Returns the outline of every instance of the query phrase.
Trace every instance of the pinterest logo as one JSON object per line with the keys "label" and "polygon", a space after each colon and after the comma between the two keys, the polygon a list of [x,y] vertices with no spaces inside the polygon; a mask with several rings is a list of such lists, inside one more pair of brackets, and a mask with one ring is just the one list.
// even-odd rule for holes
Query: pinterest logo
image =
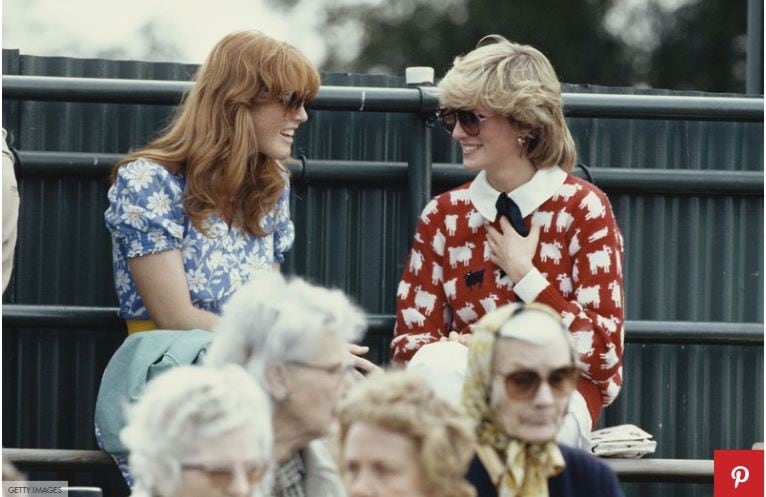
{"label": "pinterest logo", "polygon": [[764,450],[714,450],[714,489],[713,496],[718,497],[764,497]]}
{"label": "pinterest logo", "polygon": [[737,466],[732,469],[731,476],[732,480],[734,480],[734,488],[736,489],[739,485],[741,483],[747,482],[749,478],[750,474],[748,468],[744,466]]}

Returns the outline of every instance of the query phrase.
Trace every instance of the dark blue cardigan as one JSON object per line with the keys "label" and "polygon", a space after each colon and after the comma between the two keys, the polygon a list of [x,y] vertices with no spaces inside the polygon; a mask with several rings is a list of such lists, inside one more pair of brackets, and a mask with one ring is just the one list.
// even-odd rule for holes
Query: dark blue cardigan
{"label": "dark blue cardigan", "polygon": [[[608,465],[590,453],[559,444],[566,466],[562,473],[548,480],[549,497],[625,497],[615,474]],[[497,491],[481,461],[475,456],[472,461],[466,478],[477,489],[477,497],[497,497]]]}

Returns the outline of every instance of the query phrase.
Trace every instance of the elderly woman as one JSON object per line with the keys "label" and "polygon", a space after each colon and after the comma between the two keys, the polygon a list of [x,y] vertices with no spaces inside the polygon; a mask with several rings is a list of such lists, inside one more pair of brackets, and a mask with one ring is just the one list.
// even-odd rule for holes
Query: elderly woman
{"label": "elderly woman", "polygon": [[461,415],[446,401],[441,399],[419,375],[401,371],[373,375],[366,381],[356,384],[342,402],[339,410],[342,471],[349,497],[381,497],[396,496],[419,497],[472,497],[476,494],[464,478],[473,451],[473,439],[467,419]]}
{"label": "elderly woman", "polygon": [[262,277],[238,291],[226,306],[205,362],[212,367],[233,363],[244,366],[270,395],[273,404],[274,456],[278,466],[268,490],[275,496],[298,497],[329,497],[346,495],[329,451],[321,439],[330,433],[336,418],[337,403],[346,389],[348,380],[354,373],[354,357],[348,352],[346,342],[356,341],[362,336],[365,326],[364,314],[340,291],[313,286],[297,278],[288,281],[276,272]]}
{"label": "elderly woman", "polygon": [[396,334],[391,344],[393,360],[405,362],[423,345],[448,339],[468,343],[475,321],[492,309],[511,302],[541,302],[558,312],[577,341],[577,348],[585,368],[571,402],[563,440],[575,446],[589,447],[589,435],[601,412],[619,393],[621,382],[623,319],[622,239],[608,198],[597,187],[570,174],[576,160],[574,142],[564,118],[559,80],[549,60],[536,48],[511,42],[499,36],[487,36],[474,51],[456,58],[453,66],[440,82],[441,122],[462,148],[464,169],[478,173],[473,181],[436,197],[424,208],[398,292]]}
{"label": "elderly woman", "polygon": [[129,422],[122,432],[123,441],[130,450],[130,466],[135,479],[132,497],[252,497],[269,464],[272,448],[272,432],[268,397],[250,375],[238,366],[230,365],[217,370],[193,366],[181,366],[162,375],[148,385],[142,398],[129,409]]}
{"label": "elderly woman", "polygon": [[579,376],[575,348],[557,313],[544,304],[509,304],[486,315],[476,325],[470,347],[467,376],[463,393],[463,401],[467,414],[476,422],[477,456],[472,463],[468,478],[477,488],[479,497],[509,496],[514,497],[619,497],[623,494],[616,477],[607,465],[587,452],[556,443],[555,439]]}

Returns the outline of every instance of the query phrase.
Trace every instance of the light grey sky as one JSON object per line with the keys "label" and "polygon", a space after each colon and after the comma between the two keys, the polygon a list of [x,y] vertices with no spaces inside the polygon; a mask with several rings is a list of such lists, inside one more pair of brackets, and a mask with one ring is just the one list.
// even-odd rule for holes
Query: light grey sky
{"label": "light grey sky", "polygon": [[[318,65],[325,59],[326,49],[320,28],[322,6],[329,2],[336,4],[379,4],[387,0],[298,0],[299,6],[288,13],[276,8],[264,0],[76,0],[3,0],[2,48],[20,49],[21,54],[93,58],[128,59],[198,63],[202,62],[212,46],[225,34],[239,29],[257,29],[273,37],[293,44],[306,54],[312,62]],[[606,18],[607,28],[622,35],[629,43],[647,43],[651,27],[641,22],[641,9],[651,2],[667,7],[679,5],[693,0],[620,0]],[[353,58],[360,33],[350,31],[348,37],[346,59]]]}

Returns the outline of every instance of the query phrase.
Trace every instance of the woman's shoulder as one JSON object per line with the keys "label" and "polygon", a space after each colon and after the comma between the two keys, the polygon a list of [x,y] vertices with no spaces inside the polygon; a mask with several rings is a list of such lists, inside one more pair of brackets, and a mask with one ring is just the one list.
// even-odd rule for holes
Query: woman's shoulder
{"label": "woman's shoulder", "polygon": [[584,179],[575,176],[569,173],[556,195],[560,195],[566,197],[570,197],[574,200],[580,201],[589,195],[594,195],[602,199],[607,199],[606,195],[596,184]]}
{"label": "woman's shoulder", "polygon": [[183,190],[183,176],[172,172],[162,164],[149,158],[139,157],[139,158],[121,165],[117,171],[115,184],[124,183],[129,187],[137,191],[148,189],[153,189],[152,185],[160,186],[165,185],[162,189],[167,190],[174,193],[181,194]]}

